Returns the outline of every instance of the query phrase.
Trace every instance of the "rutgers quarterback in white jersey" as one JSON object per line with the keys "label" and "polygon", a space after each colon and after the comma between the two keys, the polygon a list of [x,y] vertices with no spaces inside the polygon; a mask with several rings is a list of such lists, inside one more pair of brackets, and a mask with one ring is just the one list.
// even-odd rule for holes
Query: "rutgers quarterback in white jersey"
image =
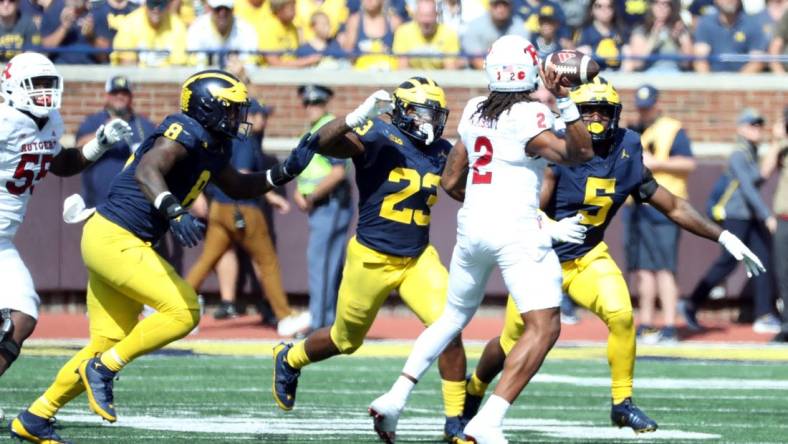
{"label": "rutgers quarterback in white jersey", "polygon": [[370,404],[370,412],[375,418],[375,429],[385,441],[393,442],[397,420],[415,384],[443,349],[469,322],[482,300],[487,279],[494,266],[498,266],[525,322],[526,330],[506,359],[503,374],[494,394],[465,428],[465,436],[474,443],[506,443],[501,427],[506,410],[538,369],[560,332],[559,309],[561,290],[561,267],[551,247],[550,235],[542,227],[537,216],[542,175],[547,162],[574,164],[586,161],[593,156],[591,140],[577,108],[568,97],[569,93],[556,72],[541,73],[545,87],[557,97],[557,105],[566,124],[566,139],[558,138],[552,130],[554,118],[548,107],[529,97],[537,88],[541,70],[535,47],[522,37],[508,35],[496,40],[484,61],[490,95],[469,100],[458,127],[461,139],[450,152],[441,181],[442,186],[452,197],[465,202],[458,215],[457,241],[451,261],[447,304],[441,317],[419,336],[401,375],[390,390]]}
{"label": "rutgers quarterback in white jersey", "polygon": [[26,52],[11,58],[0,75],[0,95],[4,99],[0,106],[0,281],[2,285],[0,292],[0,377],[18,357],[23,342],[34,330],[38,316],[39,298],[35,290],[29,271],[22,261],[12,241],[15,234],[24,217],[28,203],[36,184],[50,172],[61,177],[77,174],[97,159],[114,143],[131,134],[131,129],[123,120],[116,119],[99,128],[94,139],[82,149],[63,149],[59,141],[64,131],[63,120],[59,113],[64,83],[51,61],[40,53]]}

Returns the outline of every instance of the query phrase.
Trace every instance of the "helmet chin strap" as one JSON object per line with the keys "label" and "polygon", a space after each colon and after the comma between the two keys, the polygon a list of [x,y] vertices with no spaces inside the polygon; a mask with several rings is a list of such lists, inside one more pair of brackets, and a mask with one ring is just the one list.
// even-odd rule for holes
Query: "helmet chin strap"
{"label": "helmet chin strap", "polygon": [[425,145],[429,146],[434,142],[435,138],[433,126],[429,123],[422,123],[419,127],[419,131],[426,135]]}

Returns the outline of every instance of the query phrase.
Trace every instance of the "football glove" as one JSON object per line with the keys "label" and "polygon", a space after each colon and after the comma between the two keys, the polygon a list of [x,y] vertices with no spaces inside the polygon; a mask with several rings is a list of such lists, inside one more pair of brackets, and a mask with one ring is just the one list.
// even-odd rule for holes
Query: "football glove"
{"label": "football glove", "polygon": [[753,277],[765,272],[766,270],[759,258],[735,235],[726,230],[721,233],[718,239],[718,243],[735,258],[739,261],[743,261],[748,277]]}
{"label": "football glove", "polygon": [[562,242],[574,244],[582,244],[585,240],[587,227],[581,224],[584,215],[578,214],[574,216],[555,221],[544,215],[541,220],[546,223],[546,229],[553,241]]}
{"label": "football glove", "polygon": [[266,171],[266,180],[271,186],[276,187],[284,185],[302,172],[308,165],[316,152],[316,148],[319,140],[319,136],[306,133],[300,140],[296,148],[293,149],[287,159],[281,164],[277,165]]}
{"label": "football glove", "polygon": [[175,217],[170,219],[170,230],[182,246],[191,248],[196,246],[204,236],[206,227],[205,224],[187,212],[185,212]]}
{"label": "football glove", "polygon": [[109,122],[100,126],[95,133],[95,138],[88,142],[82,149],[83,156],[90,161],[95,161],[99,158],[116,143],[120,141],[124,141],[131,146],[131,139],[133,132],[128,123],[121,119],[115,118]]}
{"label": "football glove", "polygon": [[346,115],[345,120],[346,124],[352,128],[358,127],[364,124],[365,122],[385,113],[391,112],[394,108],[392,97],[387,91],[381,89],[376,91],[371,95],[360,105],[353,111]]}

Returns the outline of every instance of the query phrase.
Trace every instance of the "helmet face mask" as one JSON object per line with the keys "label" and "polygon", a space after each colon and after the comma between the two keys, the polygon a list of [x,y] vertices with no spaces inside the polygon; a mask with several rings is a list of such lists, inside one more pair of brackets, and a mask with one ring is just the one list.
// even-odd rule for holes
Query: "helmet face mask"
{"label": "helmet face mask", "polygon": [[394,109],[392,115],[392,123],[410,138],[419,143],[428,145],[441,137],[450,112],[446,107],[445,92],[431,79],[420,77],[414,77],[403,82],[394,92]]}
{"label": "helmet face mask", "polygon": [[618,127],[622,106],[618,93],[613,86],[604,79],[598,76],[593,81],[574,88],[570,93],[570,97],[578,107],[582,118],[587,127],[593,141],[604,141],[610,139]]}
{"label": "helmet face mask", "polygon": [[27,112],[38,118],[47,117],[51,111],[59,109],[61,105],[63,88],[63,81],[50,60],[41,54],[30,52],[26,52],[13,57],[7,64],[2,76],[2,95],[9,105],[21,111]]}
{"label": "helmet face mask", "polygon": [[232,137],[244,138],[248,132],[250,125],[247,119],[250,103],[245,85],[232,75],[221,70],[208,70],[197,73],[184,82],[181,95],[181,111],[196,120],[209,131]]}

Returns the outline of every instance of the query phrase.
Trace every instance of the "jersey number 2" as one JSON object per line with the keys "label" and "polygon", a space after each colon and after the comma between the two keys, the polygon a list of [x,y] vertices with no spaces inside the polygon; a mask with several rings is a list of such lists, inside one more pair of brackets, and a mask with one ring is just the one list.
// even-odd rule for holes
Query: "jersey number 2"
{"label": "jersey number 2", "polygon": [[584,204],[596,206],[599,208],[591,214],[592,212],[585,210],[578,211],[584,218],[582,223],[587,225],[598,226],[603,224],[613,203],[613,196],[615,192],[616,179],[612,178],[606,178],[588,177],[585,192]]}
{"label": "jersey number 2", "polygon": [[430,222],[430,214],[420,210],[416,210],[409,208],[396,209],[395,206],[418,192],[422,189],[434,190],[428,198],[426,203],[430,208],[437,200],[437,187],[440,182],[440,176],[430,173],[425,174],[422,178],[417,170],[406,168],[395,168],[390,172],[388,180],[395,183],[406,181],[407,185],[401,190],[386,196],[381,205],[380,216],[393,221],[405,224],[409,224],[413,221],[416,225],[423,226],[427,226]]}
{"label": "jersey number 2", "polygon": [[[41,155],[39,154],[22,154],[18,165],[13,176],[13,180],[6,181],[6,188],[8,192],[14,195],[21,195],[30,189],[31,195],[34,187],[34,183],[42,179],[46,176],[50,165],[53,160],[53,156],[48,154]],[[41,164],[37,176],[31,167]],[[18,183],[19,179],[24,182]]]}
{"label": "jersey number 2", "polygon": [[474,146],[474,152],[478,153],[478,152],[483,151],[480,157],[476,159],[472,166],[473,173],[472,180],[472,184],[490,184],[492,180],[492,171],[480,172],[480,169],[488,165],[492,161],[493,151],[493,147],[491,142],[487,137],[481,136],[476,139]]}

